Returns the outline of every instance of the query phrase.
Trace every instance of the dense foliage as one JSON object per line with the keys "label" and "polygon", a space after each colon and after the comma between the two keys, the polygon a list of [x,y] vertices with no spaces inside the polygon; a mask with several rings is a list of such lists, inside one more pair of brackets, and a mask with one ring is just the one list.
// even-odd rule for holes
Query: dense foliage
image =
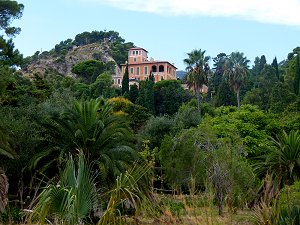
{"label": "dense foliage", "polygon": [[[78,77],[71,78],[50,69],[43,73],[30,73],[25,76],[17,69],[20,65],[24,67],[44,54],[37,53],[24,59],[7,35],[16,34],[20,29],[10,27],[12,20],[20,18],[24,6],[14,1],[0,1],[0,28],[7,34],[0,38],[0,223],[43,223],[50,222],[56,224],[115,224],[130,223],[127,219],[133,216],[138,224],[138,218],[148,216],[155,219],[167,216],[165,206],[169,205],[170,212],[179,217],[181,211],[192,207],[210,208],[198,201],[199,196],[206,199],[210,195],[212,208],[216,206],[221,216],[227,210],[232,213],[252,207],[253,218],[259,224],[288,224],[299,219],[300,139],[300,90],[300,47],[295,48],[284,61],[278,63],[275,57],[270,65],[264,55],[255,58],[253,66],[249,69],[249,61],[242,52],[221,53],[214,57],[212,70],[209,65],[209,59],[202,50],[193,50],[184,61],[187,66],[187,74],[183,80],[164,80],[155,83],[152,72],[147,79],[129,87],[129,79],[123,81],[122,89],[113,86],[112,76],[114,72],[110,63],[104,63],[99,58],[75,64],[72,70]],[[118,64],[126,62],[128,48],[133,47],[133,43],[127,42],[114,31],[93,31],[82,33],[55,46],[48,54],[63,56],[75,46],[104,42],[111,46],[107,49]],[[186,202],[182,203],[177,199],[164,204],[164,197],[156,193],[187,194]],[[183,83],[193,90],[186,90]],[[203,91],[206,85],[207,92]]]}

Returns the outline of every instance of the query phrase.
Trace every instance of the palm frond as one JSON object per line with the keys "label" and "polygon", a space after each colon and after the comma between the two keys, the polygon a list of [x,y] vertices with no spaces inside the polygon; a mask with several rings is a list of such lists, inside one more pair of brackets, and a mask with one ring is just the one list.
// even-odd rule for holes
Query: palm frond
{"label": "palm frond", "polygon": [[86,218],[98,204],[98,198],[94,183],[94,178],[91,174],[91,170],[90,165],[88,165],[82,153],[79,153],[77,164],[71,156],[66,164],[66,166],[60,177],[59,183],[55,184],[51,184],[46,187],[36,199],[36,203],[33,209],[33,213],[29,216],[29,221],[39,221],[39,223],[44,224],[47,218],[52,220],[56,218],[64,224],[78,224]]}
{"label": "palm frond", "polygon": [[[118,205],[123,202],[129,202],[138,214],[144,207],[147,207],[148,212],[155,207],[149,207],[154,205],[151,202],[151,198],[149,194],[149,189],[150,191],[149,185],[147,189],[142,188],[141,181],[149,174],[150,168],[147,164],[139,165],[135,164],[132,169],[126,172],[121,174],[117,177],[115,186],[111,190],[106,193],[106,195],[110,196],[108,205],[106,210],[100,220],[98,225],[111,224],[123,224],[124,222],[122,219],[121,215],[117,208]],[[148,182],[143,182],[144,185]]]}

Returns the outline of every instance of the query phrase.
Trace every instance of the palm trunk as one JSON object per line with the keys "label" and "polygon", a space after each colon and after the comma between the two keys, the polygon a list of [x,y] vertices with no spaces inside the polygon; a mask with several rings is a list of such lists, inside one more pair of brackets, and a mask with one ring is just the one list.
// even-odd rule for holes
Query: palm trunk
{"label": "palm trunk", "polygon": [[240,111],[240,92],[238,89],[236,93],[237,99],[238,108]]}
{"label": "palm trunk", "polygon": [[198,112],[201,120],[201,109],[200,104],[201,106],[201,100],[200,91],[198,87],[197,89],[197,94],[196,92],[197,96],[197,100]]}

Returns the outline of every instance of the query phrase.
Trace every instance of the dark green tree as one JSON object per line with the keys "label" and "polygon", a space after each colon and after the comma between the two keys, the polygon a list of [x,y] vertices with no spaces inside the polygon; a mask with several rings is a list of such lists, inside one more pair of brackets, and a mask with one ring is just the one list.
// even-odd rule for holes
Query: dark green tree
{"label": "dark green tree", "polygon": [[278,113],[285,111],[289,104],[293,103],[297,98],[297,97],[294,93],[290,91],[287,84],[286,83],[278,82],[273,87],[270,93],[270,108],[273,112]]}
{"label": "dark green tree", "polygon": [[134,103],[135,103],[137,99],[139,94],[139,90],[137,85],[135,84],[134,84],[130,86],[129,95],[129,100]]}
{"label": "dark green tree", "polygon": [[294,85],[294,92],[297,96],[299,94],[300,80],[300,58],[299,54],[297,54],[296,59],[295,70]]}
{"label": "dark green tree", "polygon": [[186,102],[190,100],[191,98],[190,92],[186,90],[184,90],[181,84],[181,81],[175,80],[161,80],[163,81],[156,82],[154,85],[155,111],[156,115],[172,115],[176,113],[181,105]]}
{"label": "dark green tree", "polygon": [[141,81],[140,84],[139,95],[136,101],[136,103],[146,108],[153,114],[155,113],[154,94],[154,82],[150,80],[146,79],[145,81]]}
{"label": "dark green tree", "polygon": [[73,66],[71,72],[76,74],[80,77],[82,78],[85,83],[93,83],[99,75],[103,73],[106,69],[106,67],[105,63],[95,60],[88,60],[79,63]]}
{"label": "dark green tree", "polygon": [[213,91],[217,92],[218,89],[220,84],[221,84],[223,75],[224,74],[225,64],[227,56],[225,53],[219,53],[216,57],[212,58],[214,63],[213,66],[213,74],[211,83]]}
{"label": "dark green tree", "polygon": [[6,40],[2,37],[4,36],[0,36],[0,66],[17,66],[21,65],[22,61],[22,56],[17,49],[14,49],[14,44],[12,40],[13,39]]}
{"label": "dark green tree", "polygon": [[122,81],[122,95],[125,95],[126,92],[128,95],[129,91],[129,73],[128,68],[128,64],[127,62],[126,66]]}
{"label": "dark green tree", "polygon": [[155,82],[154,74],[153,74],[152,70],[150,71],[149,80]]}
{"label": "dark green tree", "polygon": [[276,56],[273,60],[272,64],[271,64],[275,70],[276,76],[279,81],[280,79],[279,71],[278,64]]}
{"label": "dark green tree", "polygon": [[148,80],[147,82],[146,80],[147,86],[146,85],[145,101],[145,106],[151,113],[155,113],[154,96],[154,81],[152,80]]}
{"label": "dark green tree", "polygon": [[22,17],[24,6],[23,4],[18,4],[18,2],[16,1],[7,0],[4,0],[0,1],[0,30],[4,30],[5,34],[9,36],[13,36],[19,33],[21,30],[20,28],[12,27],[10,27],[10,25],[14,19],[18,19]]}
{"label": "dark green tree", "polygon": [[222,80],[217,90],[215,100],[214,102],[216,106],[231,106],[236,105],[236,98],[234,92],[231,87],[228,81],[229,80],[223,79]]}
{"label": "dark green tree", "polygon": [[109,98],[113,96],[114,94],[114,90],[112,86],[113,85],[113,81],[112,76],[110,73],[111,72],[106,71],[98,76],[96,80],[91,86],[91,87],[93,90],[94,97],[98,98],[96,97],[102,96],[105,98]]}

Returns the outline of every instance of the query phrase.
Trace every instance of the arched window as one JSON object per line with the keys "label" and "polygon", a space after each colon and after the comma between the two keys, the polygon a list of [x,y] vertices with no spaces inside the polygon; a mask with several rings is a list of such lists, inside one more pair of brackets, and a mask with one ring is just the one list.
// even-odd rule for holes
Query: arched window
{"label": "arched window", "polygon": [[152,72],[157,72],[157,68],[156,65],[153,65],[152,68]]}
{"label": "arched window", "polygon": [[159,72],[164,72],[164,67],[165,66],[161,65],[159,67]]}

